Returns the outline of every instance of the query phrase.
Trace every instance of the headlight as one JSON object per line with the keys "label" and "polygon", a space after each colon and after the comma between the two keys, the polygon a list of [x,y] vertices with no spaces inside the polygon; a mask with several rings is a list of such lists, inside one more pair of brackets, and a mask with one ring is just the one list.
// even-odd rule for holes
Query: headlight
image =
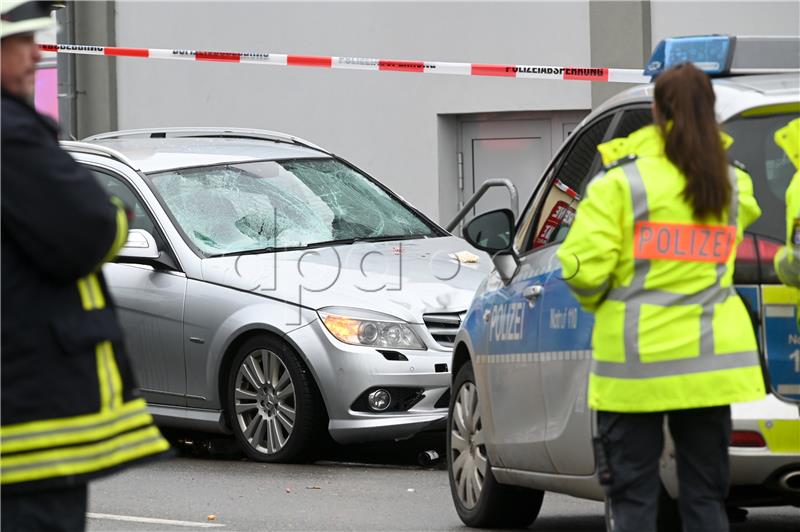
{"label": "headlight", "polygon": [[349,344],[380,348],[409,349],[423,350],[427,348],[407,323],[388,315],[357,309],[327,307],[318,311],[323,323],[328,331],[340,341]]}

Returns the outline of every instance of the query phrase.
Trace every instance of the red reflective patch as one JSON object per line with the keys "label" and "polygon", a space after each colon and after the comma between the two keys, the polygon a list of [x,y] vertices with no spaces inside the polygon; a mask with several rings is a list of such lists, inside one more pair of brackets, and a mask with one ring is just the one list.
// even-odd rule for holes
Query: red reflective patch
{"label": "red reflective patch", "polygon": [[736,228],[732,226],[719,226],[684,224],[675,224],[648,222],[639,222],[635,224],[634,239],[634,257],[638,259],[651,259],[681,261],[724,263],[729,258],[734,247],[736,236]]}

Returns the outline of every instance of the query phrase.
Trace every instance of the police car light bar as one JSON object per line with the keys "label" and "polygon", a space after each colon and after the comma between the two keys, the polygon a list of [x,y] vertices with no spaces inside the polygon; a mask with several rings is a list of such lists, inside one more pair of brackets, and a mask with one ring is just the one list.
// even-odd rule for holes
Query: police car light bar
{"label": "police car light bar", "polygon": [[662,40],[656,47],[645,68],[644,75],[655,77],[665,70],[681,63],[690,62],[711,76],[760,73],[800,72],[800,36],[741,36],[707,35],[669,38]]}

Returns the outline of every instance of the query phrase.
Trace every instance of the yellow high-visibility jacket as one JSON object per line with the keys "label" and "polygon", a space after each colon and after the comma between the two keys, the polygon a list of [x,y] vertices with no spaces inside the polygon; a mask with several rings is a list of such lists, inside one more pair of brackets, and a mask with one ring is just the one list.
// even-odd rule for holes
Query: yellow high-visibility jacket
{"label": "yellow high-visibility jacket", "polygon": [[[686,177],[665,157],[661,130],[651,124],[625,138],[613,140],[598,147],[607,170],[591,182],[566,239],[558,251],[564,277],[583,308],[596,314],[593,335],[593,360],[589,382],[588,402],[592,409],[616,412],[651,412],[714,406],[762,398],[765,393],[754,330],[744,305],[732,286],[735,253],[745,228],[760,216],[748,173],[731,166],[732,200],[722,219],[695,220],[690,206],[682,197]],[[723,134],[723,142],[729,144],[731,139]]]}
{"label": "yellow high-visibility jacket", "polygon": [[776,254],[774,263],[777,274],[783,283],[789,286],[800,287],[800,117],[779,130],[775,134],[775,141],[785,152],[790,160],[798,171],[794,175],[786,192],[786,245]]}

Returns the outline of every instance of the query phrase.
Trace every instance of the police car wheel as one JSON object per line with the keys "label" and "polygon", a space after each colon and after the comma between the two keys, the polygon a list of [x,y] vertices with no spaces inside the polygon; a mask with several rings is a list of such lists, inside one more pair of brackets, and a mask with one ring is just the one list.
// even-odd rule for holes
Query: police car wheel
{"label": "police car wheel", "polygon": [[324,408],[311,375],[301,363],[295,353],[279,340],[266,336],[259,336],[247,340],[238,350],[232,361],[228,374],[226,392],[226,409],[228,421],[236,439],[245,454],[253,460],[264,462],[293,462],[308,460],[316,450],[317,433],[323,426]]}
{"label": "police car wheel", "polygon": [[539,513],[544,495],[543,491],[499,484],[494,478],[491,465],[486,452],[479,407],[479,397],[471,363],[467,363],[459,370],[453,383],[449,409],[447,439],[448,474],[452,497],[457,512],[464,523],[470,527],[523,528],[533,523]]}

